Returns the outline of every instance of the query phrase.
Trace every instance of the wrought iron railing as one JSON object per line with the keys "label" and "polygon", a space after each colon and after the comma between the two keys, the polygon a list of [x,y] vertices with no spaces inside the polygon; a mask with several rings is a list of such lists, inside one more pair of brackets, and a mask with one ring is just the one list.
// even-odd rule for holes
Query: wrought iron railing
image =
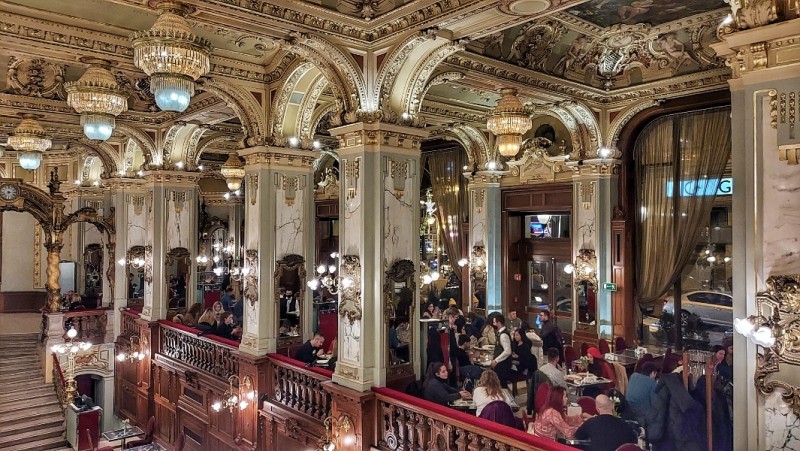
{"label": "wrought iron railing", "polygon": [[331,395],[323,387],[323,383],[331,380],[332,372],[322,369],[305,367],[303,363],[278,354],[269,354],[271,381],[272,388],[268,390],[270,401],[281,405],[319,420],[323,420],[330,415],[331,407]]}
{"label": "wrought iron railing", "polygon": [[63,410],[66,406],[66,393],[67,383],[60,365],[59,359],[56,353],[52,353],[53,366],[52,373],[52,381],[60,404]]}
{"label": "wrought iron railing", "polygon": [[139,329],[135,321],[141,315],[137,312],[132,310],[122,310],[121,321],[121,326],[120,335],[129,338],[133,335],[139,335]]}

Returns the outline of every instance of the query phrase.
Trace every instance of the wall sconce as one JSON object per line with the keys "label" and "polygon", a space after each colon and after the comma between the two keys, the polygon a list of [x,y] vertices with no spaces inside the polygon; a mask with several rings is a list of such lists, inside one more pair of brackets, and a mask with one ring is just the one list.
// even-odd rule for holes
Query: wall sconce
{"label": "wall sconce", "polygon": [[[214,411],[219,412],[225,407],[232,413],[237,406],[241,410],[246,409],[252,401],[256,400],[256,393],[252,388],[252,380],[249,376],[245,376],[241,383],[238,375],[231,375],[228,379],[229,387],[223,395],[222,399],[215,402],[211,406]],[[235,380],[236,385],[233,384]]]}
{"label": "wall sconce", "polygon": [[596,270],[597,266],[597,258],[594,249],[580,249],[578,254],[574,263],[565,266],[564,271],[568,274],[574,274],[575,282],[586,281],[590,282],[596,286],[597,282]]}
{"label": "wall sconce", "polygon": [[142,339],[137,335],[132,335],[129,339],[129,345],[127,346],[127,350],[122,350],[117,354],[116,358],[119,362],[123,362],[126,360],[130,363],[143,360],[146,356],[146,350],[147,342],[146,338]]}
{"label": "wall sconce", "polygon": [[352,428],[352,423],[350,419],[346,414],[340,417],[327,416],[324,421],[325,431],[325,439],[320,445],[321,451],[333,451],[337,450],[336,443],[341,439],[347,450],[355,444],[355,436],[348,434]]}

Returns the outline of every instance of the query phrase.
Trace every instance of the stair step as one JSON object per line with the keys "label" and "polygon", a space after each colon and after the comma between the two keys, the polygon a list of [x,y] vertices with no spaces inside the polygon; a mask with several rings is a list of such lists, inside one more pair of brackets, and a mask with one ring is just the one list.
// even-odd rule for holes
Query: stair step
{"label": "stair step", "polygon": [[23,397],[17,392],[4,393],[0,393],[0,404],[13,403],[17,401],[30,401],[28,405],[35,404],[42,398],[56,396],[54,391],[51,385],[45,384],[48,388],[39,390],[32,390]]}
{"label": "stair step", "polygon": [[2,413],[14,410],[27,408],[32,405],[40,406],[49,405],[59,405],[58,397],[52,392],[43,391],[40,393],[32,393],[23,399],[19,399],[19,397],[9,397],[7,401],[0,399],[0,413]]}
{"label": "stair step", "polygon": [[46,450],[50,450],[64,448],[65,444],[65,440],[61,437],[52,437],[31,442],[24,444],[16,445],[3,450],[6,451],[11,451]]}
{"label": "stair step", "polygon": [[24,444],[33,439],[60,438],[64,431],[62,424],[57,424],[59,425],[43,428],[39,428],[0,437],[0,449],[6,449],[11,446]]}
{"label": "stair step", "polygon": [[4,425],[0,427],[0,431],[5,430],[5,427],[10,425],[35,419],[39,419],[44,420],[54,416],[59,417],[63,419],[63,415],[60,408],[57,404],[55,405],[44,406],[40,407],[38,406],[22,410],[0,413],[0,424]]}
{"label": "stair step", "polygon": [[0,388],[0,396],[7,394],[17,393],[22,392],[29,392],[36,391],[47,390],[52,392],[53,388],[49,385],[44,383],[45,382],[41,379],[35,380],[23,382],[19,382],[15,384],[11,385],[6,385]]}
{"label": "stair step", "polygon": [[0,404],[0,417],[6,414],[28,408],[29,406],[34,405],[38,407],[58,407],[60,410],[60,404],[56,395],[50,392],[47,397],[35,398],[35,402],[33,402],[31,397],[26,397],[24,399],[7,403]]}
{"label": "stair step", "polygon": [[0,380],[4,384],[13,384],[35,380],[43,383],[43,374],[41,370],[37,371],[33,371],[27,370],[27,371],[9,374],[0,374]]}
{"label": "stair step", "polygon": [[36,417],[28,417],[7,422],[1,419],[0,434],[0,438],[11,435],[29,431],[36,431],[45,428],[59,426],[63,433],[64,418],[59,409],[58,412],[45,415],[40,415]]}

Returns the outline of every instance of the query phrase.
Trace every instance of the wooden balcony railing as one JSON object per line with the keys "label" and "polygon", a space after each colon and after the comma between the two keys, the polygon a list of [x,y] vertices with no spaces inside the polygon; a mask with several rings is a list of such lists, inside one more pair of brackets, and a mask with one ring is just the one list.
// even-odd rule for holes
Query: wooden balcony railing
{"label": "wooden balcony railing", "polygon": [[269,391],[270,401],[307,415],[318,420],[323,420],[330,415],[331,407],[331,395],[323,387],[323,383],[331,380],[332,372],[327,370],[311,367],[305,367],[302,362],[277,354],[268,354],[273,390]]}
{"label": "wooden balcony railing", "polygon": [[78,333],[76,340],[85,341],[89,341],[95,344],[104,343],[106,334],[107,320],[107,309],[96,309],[92,310],[78,310],[63,313],[64,331],[63,339],[67,339],[66,332],[73,326]]}
{"label": "wooden balcony railing", "polygon": [[66,392],[66,380],[64,376],[63,372],[61,368],[59,359],[56,353],[51,354],[53,361],[53,368],[52,370],[53,374],[52,381],[60,404],[63,410],[65,408]]}
{"label": "wooden balcony railing", "polygon": [[133,335],[139,335],[139,328],[136,323],[135,320],[139,318],[140,314],[137,310],[122,310],[121,321],[121,326],[120,335],[129,338]]}
{"label": "wooden balcony railing", "polygon": [[374,387],[372,391],[376,394],[377,410],[376,431],[377,448],[386,451],[403,449],[408,450],[443,449],[465,451],[502,450],[506,451],[537,450],[572,451],[576,449],[551,440],[542,438],[462,412],[417,398],[391,389]]}
{"label": "wooden balcony railing", "polygon": [[225,380],[232,375],[239,375],[238,343],[214,336],[198,336],[199,331],[170,321],[160,320],[160,347],[158,353],[172,359]]}

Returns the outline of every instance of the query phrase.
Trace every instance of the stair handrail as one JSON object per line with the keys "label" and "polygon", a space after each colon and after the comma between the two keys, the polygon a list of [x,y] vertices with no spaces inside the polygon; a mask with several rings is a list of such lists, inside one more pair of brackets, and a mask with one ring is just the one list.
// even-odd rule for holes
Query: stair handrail
{"label": "stair handrail", "polygon": [[56,353],[52,353],[53,363],[53,376],[52,378],[54,387],[62,410],[64,410],[66,406],[66,391],[67,385],[65,377],[60,364],[60,361]]}

